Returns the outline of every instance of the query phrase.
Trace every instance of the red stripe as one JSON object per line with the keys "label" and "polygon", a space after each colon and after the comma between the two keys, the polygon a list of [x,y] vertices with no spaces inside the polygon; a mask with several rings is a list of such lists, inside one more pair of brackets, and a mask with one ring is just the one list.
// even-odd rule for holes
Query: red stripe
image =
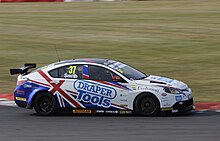
{"label": "red stripe", "polygon": [[84,74],[83,75],[83,79],[89,79],[89,76]]}
{"label": "red stripe", "polygon": [[61,93],[59,94],[61,94],[69,101],[78,108],[81,108],[81,106],[75,101],[64,92],[64,91],[60,89],[57,91]]}
{"label": "red stripe", "polygon": [[76,95],[78,95],[78,93],[68,90],[66,90],[66,91]]}
{"label": "red stripe", "polygon": [[126,110],[131,110],[127,108],[113,103],[111,103],[112,105],[122,108]]}
{"label": "red stripe", "polygon": [[42,70],[37,71],[41,74],[41,76],[45,78],[45,81],[46,79],[49,84],[51,80],[52,81]]}
{"label": "red stripe", "polygon": [[95,80],[98,82],[108,85],[116,87],[122,89],[126,89],[124,88],[113,84],[103,81]]}
{"label": "red stripe", "polygon": [[39,84],[49,87],[51,86],[47,84],[46,84],[33,80],[29,80],[29,81]]}
{"label": "red stripe", "polygon": [[67,94],[59,87],[64,83],[64,80],[61,80],[59,84],[51,83],[52,80],[42,71],[40,69],[38,72],[40,73],[42,77],[43,77],[47,80],[48,84],[49,82],[51,86],[52,84],[53,90],[52,88],[51,92],[54,93],[57,91],[62,95],[70,102],[75,106],[78,108],[82,108],[80,105]]}

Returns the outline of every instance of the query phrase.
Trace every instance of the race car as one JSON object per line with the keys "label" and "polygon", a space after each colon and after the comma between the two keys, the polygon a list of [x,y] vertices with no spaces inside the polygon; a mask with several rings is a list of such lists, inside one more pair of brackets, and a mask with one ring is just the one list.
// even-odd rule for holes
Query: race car
{"label": "race car", "polygon": [[24,64],[23,68],[14,69],[10,69],[11,75],[16,74],[20,74],[17,79],[17,85],[14,91],[14,99],[16,104],[20,107],[31,109],[35,109],[36,113],[40,115],[54,115],[59,110],[71,109],[71,112],[75,113],[86,114],[133,114],[144,116],[153,116],[162,114],[183,113],[193,112],[194,110],[192,91],[186,84],[180,81],[172,79],[143,73],[132,67],[124,63],[114,60],[94,58],[80,58],[69,60],[61,61],[30,71],[31,68],[36,68],[36,64]]}

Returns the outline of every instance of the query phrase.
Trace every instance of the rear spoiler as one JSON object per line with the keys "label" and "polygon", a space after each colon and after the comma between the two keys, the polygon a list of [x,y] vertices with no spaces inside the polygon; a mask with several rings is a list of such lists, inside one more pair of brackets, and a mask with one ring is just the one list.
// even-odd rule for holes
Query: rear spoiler
{"label": "rear spoiler", "polygon": [[16,69],[10,69],[10,73],[11,75],[18,74],[27,74],[29,69],[32,68],[36,68],[36,64],[31,63],[27,63],[25,64],[24,65],[24,66],[20,68]]}

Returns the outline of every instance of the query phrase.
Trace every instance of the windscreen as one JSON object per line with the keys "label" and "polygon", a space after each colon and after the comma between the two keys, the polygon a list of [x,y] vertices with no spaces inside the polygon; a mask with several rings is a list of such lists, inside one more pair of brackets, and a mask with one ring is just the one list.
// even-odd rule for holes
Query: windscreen
{"label": "windscreen", "polygon": [[147,77],[148,76],[143,73],[123,63],[112,60],[108,60],[106,64],[106,65],[122,74],[126,77],[131,80],[139,80]]}

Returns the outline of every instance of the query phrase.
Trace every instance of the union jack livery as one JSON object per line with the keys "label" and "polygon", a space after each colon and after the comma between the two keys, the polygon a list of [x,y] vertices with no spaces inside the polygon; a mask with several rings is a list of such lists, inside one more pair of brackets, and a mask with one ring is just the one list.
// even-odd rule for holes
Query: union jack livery
{"label": "union jack livery", "polygon": [[32,109],[34,108],[37,113],[41,115],[53,115],[60,109],[64,110],[67,109],[72,109],[72,113],[83,113],[128,114],[134,114],[146,116],[158,115],[164,113],[186,113],[194,111],[193,100],[191,89],[184,83],[180,81],[158,76],[150,75],[145,74],[121,62],[106,59],[88,58],[67,60],[54,63],[29,72],[28,70],[32,68],[36,68],[36,64],[24,64],[23,68],[15,69],[10,69],[10,74],[20,74],[17,79],[17,85],[14,92],[14,97],[16,104],[20,107]]}

